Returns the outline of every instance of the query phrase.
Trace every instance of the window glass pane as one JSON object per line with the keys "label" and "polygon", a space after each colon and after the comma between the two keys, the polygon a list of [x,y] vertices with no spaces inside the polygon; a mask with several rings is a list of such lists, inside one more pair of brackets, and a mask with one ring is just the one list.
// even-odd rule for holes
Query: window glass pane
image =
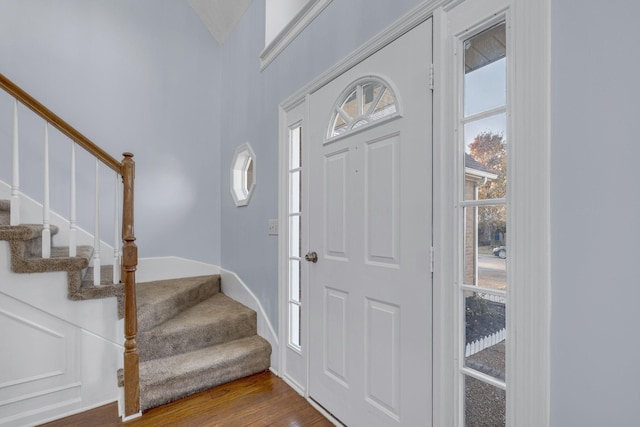
{"label": "window glass pane", "polygon": [[253,160],[250,156],[247,160],[247,163],[245,177],[245,183],[244,181],[245,186],[244,190],[247,195],[253,184],[254,170],[254,164]]}
{"label": "window glass pane", "polygon": [[505,377],[505,347],[506,331],[505,314],[506,314],[504,297],[481,293],[465,291],[465,366],[504,381]]}
{"label": "window glass pane", "polygon": [[358,111],[357,105],[358,107],[357,100],[357,91],[360,87],[359,85],[349,96],[344,102],[341,107],[346,114],[352,118],[353,118],[358,116],[362,114]]}
{"label": "window glass pane", "polygon": [[290,260],[289,263],[290,268],[289,274],[290,294],[289,298],[293,301],[300,302],[301,295],[300,284],[300,260]]}
{"label": "window glass pane", "polygon": [[382,85],[378,82],[371,82],[363,85],[363,110],[364,114],[371,114],[373,111],[374,103],[382,90],[384,89]]}
{"label": "window glass pane", "polygon": [[291,130],[290,141],[290,162],[289,169],[295,169],[301,167],[301,155],[300,157],[301,149],[301,128],[299,127]]}
{"label": "window glass pane", "polygon": [[330,132],[328,134],[329,138],[335,137],[357,128],[370,124],[372,122],[392,115],[398,111],[397,102],[392,92],[383,81],[371,80],[356,85],[349,93],[345,100],[337,107],[331,120]]}
{"label": "window glass pane", "polygon": [[296,215],[289,217],[289,256],[300,258],[300,217]]}
{"label": "window glass pane", "polygon": [[465,427],[500,427],[506,425],[506,394],[504,390],[498,388],[471,377],[465,375]]}
{"label": "window glass pane", "polygon": [[289,177],[290,179],[290,195],[289,199],[290,203],[289,209],[289,213],[300,213],[301,209],[300,185],[301,177],[301,171],[291,172]]}
{"label": "window glass pane", "polygon": [[390,91],[386,87],[384,92],[373,112],[372,117],[375,120],[394,114],[397,110],[395,100]]}
{"label": "window glass pane", "polygon": [[465,41],[464,45],[465,53],[464,101],[464,115],[467,116],[501,106],[506,104],[506,28],[504,22]]}
{"label": "window glass pane", "polygon": [[352,125],[352,129],[355,129],[367,124],[368,122],[365,120],[359,120]]}
{"label": "window glass pane", "polygon": [[289,309],[290,321],[289,323],[290,327],[290,343],[295,346],[300,347],[300,324],[301,326],[300,317],[300,308],[297,304],[293,304],[289,303],[290,311]]}
{"label": "window glass pane", "polygon": [[332,131],[330,135],[332,137],[337,136],[345,132],[347,128],[347,124],[345,120],[337,113],[336,114],[333,126]]}
{"label": "window glass pane", "polygon": [[465,284],[500,290],[506,290],[507,284],[507,265],[506,228],[507,212],[505,206],[483,206],[481,207],[467,207],[464,211],[464,276],[463,280]]}
{"label": "window glass pane", "polygon": [[468,200],[506,198],[507,172],[506,114],[499,114],[480,120],[470,122],[464,125],[465,149],[465,181],[464,199]]}

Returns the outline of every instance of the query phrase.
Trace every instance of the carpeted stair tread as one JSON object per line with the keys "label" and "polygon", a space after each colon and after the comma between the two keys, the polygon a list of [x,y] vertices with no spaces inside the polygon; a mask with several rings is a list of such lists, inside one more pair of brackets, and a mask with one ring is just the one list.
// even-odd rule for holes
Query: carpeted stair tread
{"label": "carpeted stair tread", "polygon": [[254,335],[257,331],[257,320],[256,312],[221,293],[217,293],[209,298],[183,311],[174,317],[147,331],[139,333],[137,339],[140,351],[140,360],[144,361],[157,358],[166,357],[180,353],[187,349],[195,350],[201,348]]}
{"label": "carpeted stair tread", "polygon": [[[39,238],[41,237],[44,226],[40,224],[22,224],[10,227],[8,219],[6,223],[0,223],[0,240],[18,240],[25,241]],[[54,225],[50,225],[50,232],[52,236],[58,233],[58,227]]]}
{"label": "carpeted stair tread", "polygon": [[88,267],[89,261],[93,252],[93,248],[89,246],[77,246],[77,256],[73,257],[69,257],[69,247],[52,247],[51,252],[51,258],[44,258],[30,254],[30,250],[24,242],[13,240],[10,244],[12,255],[12,267],[13,271],[23,273],[35,273],[59,271],[79,271]]}
{"label": "carpeted stair tread", "polygon": [[144,410],[164,404],[194,393],[268,369],[270,365],[271,348],[268,342],[257,335],[165,358],[156,359],[140,363],[140,389],[141,409]]}
{"label": "carpeted stair tread", "polygon": [[176,279],[136,283],[138,322],[138,328],[140,332],[148,330],[165,321],[175,316],[180,312],[199,303],[212,296],[220,291],[220,275],[210,275]]}

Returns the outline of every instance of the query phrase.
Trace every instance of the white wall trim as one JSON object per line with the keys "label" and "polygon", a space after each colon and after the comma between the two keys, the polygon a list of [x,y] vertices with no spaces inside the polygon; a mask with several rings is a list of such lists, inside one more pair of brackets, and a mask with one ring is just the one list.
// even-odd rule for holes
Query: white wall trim
{"label": "white wall trim", "polygon": [[335,78],[392,42],[433,15],[435,10],[439,7],[450,3],[454,0],[427,0],[418,5],[360,47],[293,94],[281,103],[281,108],[285,110],[290,110],[295,104],[300,102],[307,95],[313,93]]}
{"label": "white wall trim", "polygon": [[512,0],[512,51],[513,61],[511,92],[509,102],[512,110],[510,137],[518,144],[511,144],[512,167],[509,172],[518,171],[509,176],[512,192],[508,228],[512,230],[510,276],[510,282],[518,285],[510,288],[508,296],[510,308],[507,312],[507,321],[512,327],[507,343],[515,357],[511,360],[507,359],[508,397],[513,403],[507,407],[507,421],[509,425],[526,426],[548,426],[550,414],[550,318],[551,312],[550,245],[550,81],[551,53],[550,0]]}
{"label": "white wall trim", "polygon": [[163,257],[155,257],[139,258],[136,274],[136,283],[160,280],[166,280],[187,277],[194,277],[198,276],[220,274],[220,267],[215,265],[174,256],[167,256]]}
{"label": "white wall trim", "polygon": [[330,4],[332,0],[309,0],[306,4],[298,13],[265,48],[260,55],[260,60],[261,70],[264,70],[296,37]]}
{"label": "white wall trim", "polygon": [[271,362],[271,368],[276,374],[279,370],[279,357],[280,351],[278,337],[270,322],[262,305],[259,300],[255,295],[236,273],[220,268],[220,273],[222,285],[222,292],[229,297],[254,310],[257,314],[257,323],[258,335],[266,339],[272,345]]}
{"label": "white wall trim", "polygon": [[457,323],[459,332],[463,326],[458,318],[452,285],[455,281],[455,242],[460,242],[455,222],[451,218],[455,203],[451,196],[456,189],[453,163],[456,153],[454,132],[457,115],[455,82],[459,71],[454,67],[453,39],[506,13],[509,38],[508,55],[509,137],[514,143],[510,145],[508,221],[510,251],[507,295],[509,307],[507,311],[507,426],[549,426],[550,385],[550,167],[550,0],[532,2],[528,0],[492,0],[456,1],[454,6],[439,12],[436,21],[436,66],[435,109],[436,137],[434,160],[436,210],[434,214],[434,231],[436,254],[434,301],[440,301],[434,308],[434,316],[441,319],[443,328],[436,330],[436,344],[442,347],[434,354],[435,366],[441,372],[433,377],[440,381],[441,394],[434,393],[437,399],[434,403],[434,425],[463,425],[456,401],[464,398],[463,394],[455,392],[458,365],[456,345],[450,338],[457,335],[451,325]]}

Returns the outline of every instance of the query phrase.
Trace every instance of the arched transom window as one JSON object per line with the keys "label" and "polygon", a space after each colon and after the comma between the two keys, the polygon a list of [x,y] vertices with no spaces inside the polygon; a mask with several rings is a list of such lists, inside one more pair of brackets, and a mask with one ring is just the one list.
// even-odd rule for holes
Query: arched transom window
{"label": "arched transom window", "polygon": [[361,127],[369,125],[374,122],[395,117],[399,111],[396,95],[389,85],[382,79],[375,77],[367,77],[356,82],[346,90],[338,100],[333,112],[328,132],[327,139],[334,138],[351,132]]}

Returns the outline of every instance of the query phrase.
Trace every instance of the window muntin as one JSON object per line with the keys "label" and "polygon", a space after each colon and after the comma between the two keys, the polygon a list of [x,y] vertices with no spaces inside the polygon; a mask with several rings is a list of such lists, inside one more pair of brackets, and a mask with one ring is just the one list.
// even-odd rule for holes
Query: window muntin
{"label": "window muntin", "polygon": [[330,122],[330,127],[326,138],[329,139],[344,135],[354,130],[378,121],[396,116],[399,110],[396,96],[393,91],[382,79],[370,77],[355,83],[340,97],[334,109]]}
{"label": "window muntin", "polygon": [[302,128],[299,126],[289,130],[289,153],[288,176],[289,201],[288,212],[288,233],[289,237],[288,246],[288,322],[288,345],[299,353],[302,349],[301,342],[302,291],[301,284],[301,230],[303,213],[301,200],[302,160]]}
{"label": "window muntin", "polygon": [[508,152],[506,124],[507,120],[506,26],[503,22],[460,42],[464,59],[462,76],[462,114],[459,118],[459,126],[462,130],[460,141],[460,186],[458,202],[460,241],[458,292],[459,321],[463,326],[459,337],[460,383],[465,425],[505,425],[506,392],[507,380],[505,373],[505,344],[508,328],[506,317],[507,300],[506,296],[508,255],[500,257],[508,252],[506,245],[507,202],[509,194],[507,190],[507,176]]}

